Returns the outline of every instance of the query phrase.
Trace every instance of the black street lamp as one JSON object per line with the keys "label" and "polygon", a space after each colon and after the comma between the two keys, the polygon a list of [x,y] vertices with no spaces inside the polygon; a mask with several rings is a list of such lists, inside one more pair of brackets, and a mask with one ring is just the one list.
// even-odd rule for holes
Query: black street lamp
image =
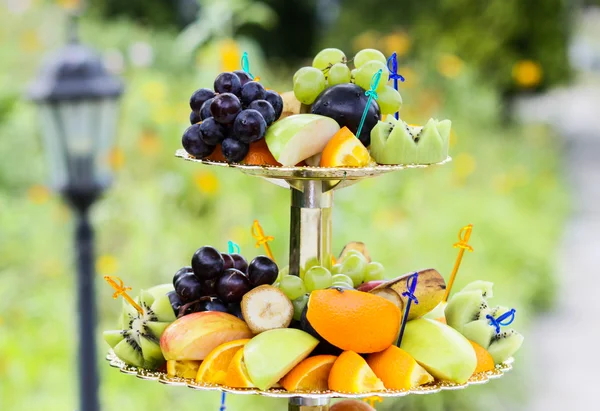
{"label": "black street lamp", "polygon": [[77,253],[77,286],[80,342],[78,353],[80,402],[79,411],[99,411],[97,359],[95,340],[96,314],[94,283],[94,233],[89,218],[90,207],[110,185],[111,179],[110,154],[113,146],[118,110],[118,102],[123,90],[122,82],[108,73],[96,53],[78,42],[75,18],[73,16],[68,44],[51,56],[43,66],[39,76],[30,87],[28,96],[38,105],[41,124],[41,131],[50,169],[51,185],[60,193],[77,215],[75,242]]}

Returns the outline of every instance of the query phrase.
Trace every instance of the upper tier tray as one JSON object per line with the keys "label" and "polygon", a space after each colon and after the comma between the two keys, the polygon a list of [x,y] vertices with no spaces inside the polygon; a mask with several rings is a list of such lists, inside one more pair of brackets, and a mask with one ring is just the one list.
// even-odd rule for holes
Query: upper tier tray
{"label": "upper tier tray", "polygon": [[121,360],[110,350],[106,358],[111,367],[118,368],[122,373],[134,376],[146,380],[154,380],[166,385],[183,386],[198,390],[211,391],[221,391],[234,394],[251,395],[258,395],[275,398],[284,398],[299,397],[313,399],[349,398],[361,399],[374,396],[385,397],[401,397],[412,394],[434,394],[444,390],[457,390],[466,388],[471,385],[484,384],[493,379],[499,378],[512,369],[512,358],[497,366],[494,370],[477,374],[471,377],[466,384],[458,384],[437,381],[409,390],[400,391],[396,390],[388,390],[359,394],[353,394],[330,391],[318,392],[290,392],[283,389],[272,388],[268,390],[232,388],[212,384],[196,383],[194,380],[170,376],[163,372],[147,370],[128,365]]}
{"label": "upper tier tray", "polygon": [[417,164],[379,165],[368,167],[343,167],[329,168],[304,166],[300,167],[247,165],[236,163],[231,164],[224,162],[205,160],[192,157],[183,149],[178,149],[175,156],[185,160],[208,165],[234,168],[239,170],[246,174],[264,178],[275,184],[287,188],[294,185],[293,181],[306,180],[319,180],[331,182],[330,189],[337,189],[348,186],[357,181],[366,178],[374,177],[398,170],[426,168],[435,165],[442,165],[452,161],[450,156],[441,162],[433,164]]}

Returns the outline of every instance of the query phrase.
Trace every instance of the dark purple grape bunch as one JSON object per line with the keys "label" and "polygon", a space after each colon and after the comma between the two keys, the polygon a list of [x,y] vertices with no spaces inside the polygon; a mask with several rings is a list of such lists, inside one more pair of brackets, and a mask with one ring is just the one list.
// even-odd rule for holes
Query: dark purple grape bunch
{"label": "dark purple grape bunch", "polygon": [[218,144],[221,144],[222,154],[229,163],[240,162],[247,156],[250,144],[264,138],[267,128],[280,117],[283,109],[283,101],[280,95],[274,91],[265,89],[258,81],[254,81],[245,71],[240,70],[232,72],[224,72],[218,75],[214,82],[214,91],[206,88],[202,88],[194,92],[190,99],[190,106],[192,110],[190,117],[191,126],[184,132],[182,139],[182,145],[189,154],[197,158],[206,158],[214,152]]}
{"label": "dark purple grape bunch", "polygon": [[233,315],[240,316],[240,303],[244,295],[255,287],[266,284],[271,285],[276,281],[279,271],[275,262],[266,256],[259,256],[253,259],[249,264],[245,258],[238,253],[225,254],[210,246],[205,246],[198,249],[191,258],[191,266],[183,267],[176,272],[173,278],[173,283],[175,290],[169,293],[169,298],[175,314],[179,317],[196,312],[209,311],[216,311],[227,312]]}

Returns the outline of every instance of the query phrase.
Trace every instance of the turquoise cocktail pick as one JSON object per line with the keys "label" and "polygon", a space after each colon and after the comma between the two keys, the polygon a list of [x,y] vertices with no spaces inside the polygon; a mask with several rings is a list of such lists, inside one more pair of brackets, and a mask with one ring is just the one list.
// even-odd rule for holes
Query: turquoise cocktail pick
{"label": "turquoise cocktail pick", "polygon": [[370,105],[373,99],[377,100],[378,96],[376,90],[379,84],[382,74],[382,70],[380,69],[373,75],[370,86],[370,89],[364,93],[369,97],[356,133],[357,138],[360,136]]}

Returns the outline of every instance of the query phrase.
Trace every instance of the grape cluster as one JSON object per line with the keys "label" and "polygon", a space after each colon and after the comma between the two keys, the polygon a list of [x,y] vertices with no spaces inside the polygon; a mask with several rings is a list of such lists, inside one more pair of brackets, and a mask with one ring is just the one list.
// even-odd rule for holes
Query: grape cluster
{"label": "grape cluster", "polygon": [[358,250],[349,250],[339,262],[329,269],[323,266],[307,264],[300,276],[288,275],[289,268],[285,267],[281,270],[275,284],[292,301],[294,308],[294,318],[298,320],[308,300],[309,293],[315,290],[324,289],[332,287],[344,289],[351,289],[358,288],[361,284],[372,281],[383,280],[385,270],[383,265],[378,262],[368,262],[366,257]]}
{"label": "grape cluster", "polygon": [[277,92],[265,89],[259,82],[253,80],[245,71],[236,71],[220,73],[214,81],[214,91],[207,88],[202,88],[194,92],[190,99],[190,106],[192,110],[190,117],[191,126],[184,133],[182,137],[182,145],[189,154],[197,158],[206,158],[214,152],[217,145],[221,145],[222,154],[228,162],[239,162],[243,160],[248,152],[250,144],[264,138],[267,127],[280,117],[283,107],[283,100]]}
{"label": "grape cluster", "polygon": [[255,258],[248,264],[247,260],[239,254],[225,254],[210,246],[205,246],[198,249],[191,258],[191,266],[183,267],[176,272],[173,278],[173,283],[175,290],[169,293],[169,298],[176,315],[180,317],[194,312],[211,311],[227,312],[242,318],[240,303],[245,293],[258,286],[266,284],[270,285],[274,283],[278,276],[279,270],[275,262],[266,256],[259,256]]}
{"label": "grape cluster", "polygon": [[351,70],[347,65],[348,61],[343,51],[335,48],[328,48],[322,50],[315,56],[311,67],[302,67],[293,76],[293,90],[296,98],[303,104],[311,105],[326,88],[341,84],[354,83],[366,91],[370,89],[372,77],[378,70],[382,70],[382,79],[377,88],[378,97],[377,101],[381,110],[381,114],[392,114],[398,111],[402,103],[402,99],[398,91],[388,84],[389,72],[386,58],[380,51],[373,49],[364,49],[358,52],[352,60],[355,68]]}

